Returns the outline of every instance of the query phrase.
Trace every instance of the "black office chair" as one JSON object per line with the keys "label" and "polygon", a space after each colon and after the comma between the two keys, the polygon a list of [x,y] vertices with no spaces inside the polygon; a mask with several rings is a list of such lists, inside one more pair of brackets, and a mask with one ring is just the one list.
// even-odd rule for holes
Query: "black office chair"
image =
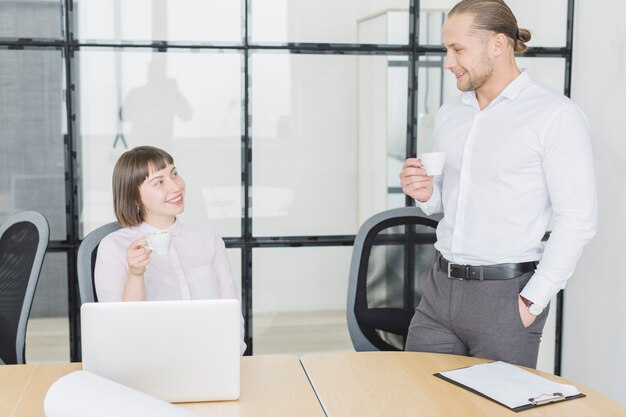
{"label": "black office chair", "polygon": [[102,239],[109,234],[122,228],[117,222],[112,222],[104,225],[94,230],[85,237],[81,243],[77,255],[77,272],[81,304],[88,302],[97,302],[97,295],[94,286],[94,273],[98,247]]}
{"label": "black office chair", "polygon": [[0,227],[0,364],[25,364],[25,343],[27,324],[36,288],[49,239],[49,224],[42,214],[32,211],[24,211],[9,217]]}
{"label": "black office chair", "polygon": [[421,295],[416,279],[435,263],[437,255],[433,245],[436,240],[435,232],[438,222],[435,218],[425,216],[417,207],[406,207],[386,211],[375,215],[363,223],[355,239],[349,278],[347,312],[348,328],[355,350],[360,351],[393,350],[403,350],[410,322]]}

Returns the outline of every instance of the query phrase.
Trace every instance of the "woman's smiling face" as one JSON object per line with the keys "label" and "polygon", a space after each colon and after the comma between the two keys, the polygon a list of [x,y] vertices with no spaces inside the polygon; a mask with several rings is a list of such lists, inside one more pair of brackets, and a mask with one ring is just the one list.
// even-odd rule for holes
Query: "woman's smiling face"
{"label": "woman's smiling face", "polygon": [[174,165],[167,164],[166,167],[158,171],[151,170],[149,175],[139,188],[144,216],[145,222],[156,227],[165,228],[173,223],[177,215],[181,214],[184,210],[185,184],[183,178],[179,176]]}

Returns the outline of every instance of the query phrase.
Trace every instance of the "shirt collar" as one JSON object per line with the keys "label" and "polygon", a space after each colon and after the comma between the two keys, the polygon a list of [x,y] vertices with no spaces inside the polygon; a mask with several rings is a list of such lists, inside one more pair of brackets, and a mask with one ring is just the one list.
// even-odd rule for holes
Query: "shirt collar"
{"label": "shirt collar", "polygon": [[[527,69],[522,69],[520,74],[506,87],[494,101],[498,100],[500,97],[515,100],[520,93],[529,85],[533,82]],[[475,92],[475,90],[463,92],[460,100],[465,104],[479,108]]]}
{"label": "shirt collar", "polygon": [[[143,223],[133,228],[143,235],[160,231],[161,230],[145,222],[141,222]],[[170,226],[165,230],[169,230],[173,236],[177,236],[179,234],[182,227],[181,223],[177,218],[176,221]]]}
{"label": "shirt collar", "polygon": [[530,85],[532,81],[529,73],[527,69],[522,69],[520,74],[501,92],[500,96],[508,98],[514,100],[526,87]]}

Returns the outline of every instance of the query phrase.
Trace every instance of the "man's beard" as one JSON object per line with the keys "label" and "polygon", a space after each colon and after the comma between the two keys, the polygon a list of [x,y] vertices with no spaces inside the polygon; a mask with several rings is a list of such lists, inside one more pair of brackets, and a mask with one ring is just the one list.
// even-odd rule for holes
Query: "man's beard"
{"label": "man's beard", "polygon": [[459,90],[464,92],[476,90],[482,86],[490,79],[493,74],[493,64],[487,55],[486,51],[483,50],[481,61],[482,72],[477,74],[471,74],[467,70],[468,83],[464,86],[462,85],[458,85]]}

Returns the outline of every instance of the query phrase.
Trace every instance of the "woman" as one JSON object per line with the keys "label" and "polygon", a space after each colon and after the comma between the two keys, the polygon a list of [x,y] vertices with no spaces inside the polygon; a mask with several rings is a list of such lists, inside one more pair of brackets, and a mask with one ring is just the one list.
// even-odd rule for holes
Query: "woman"
{"label": "woman", "polygon": [[[173,300],[196,299],[238,299],[238,293],[226,253],[224,242],[215,232],[182,225],[176,216],[184,212],[185,196],[185,184],[174,165],[174,160],[166,151],[150,146],[141,146],[128,151],[121,155],[114,168],[112,180],[114,207],[117,220],[124,228],[106,236],[99,245],[94,277],[97,296],[100,302],[114,301]],[[167,254],[159,255],[153,253],[145,239],[146,235],[165,230],[171,234],[171,243]],[[241,340],[241,353],[245,351],[246,344]],[[243,339],[243,319],[241,320],[241,333]]]}

